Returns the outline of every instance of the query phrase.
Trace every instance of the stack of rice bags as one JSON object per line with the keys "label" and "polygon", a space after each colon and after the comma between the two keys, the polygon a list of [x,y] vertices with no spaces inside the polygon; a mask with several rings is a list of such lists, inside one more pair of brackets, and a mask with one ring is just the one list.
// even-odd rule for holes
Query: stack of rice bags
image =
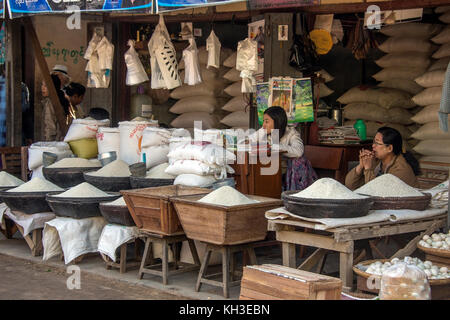
{"label": "stack of rice bags", "polygon": [[246,130],[249,128],[250,111],[249,104],[249,94],[245,94],[241,92],[242,80],[240,76],[240,72],[236,68],[236,62],[237,52],[233,52],[224,62],[225,67],[232,68],[223,76],[226,81],[230,82],[224,91],[227,94],[233,98],[221,108],[230,113],[221,119],[221,123],[229,127],[237,129],[240,128]]}
{"label": "stack of rice bags", "polygon": [[205,142],[201,139],[197,141],[192,140],[186,131],[184,134],[180,128],[172,132],[172,136],[169,141],[170,143],[169,149],[170,151],[168,155],[169,165],[164,172],[176,177],[173,185],[182,185],[196,187],[209,187],[220,178],[226,178],[227,173],[234,173],[233,169],[227,163],[234,163],[236,156],[229,151],[225,150],[222,146],[209,142]]}
{"label": "stack of rice bags", "polygon": [[426,73],[414,80],[426,89],[413,97],[413,101],[419,105],[423,106],[423,109],[412,118],[413,121],[421,126],[417,131],[413,133],[412,137],[420,141],[414,148],[415,151],[423,156],[420,160],[450,163],[450,133],[440,130],[439,123],[438,114],[442,92],[442,88],[445,77],[445,73],[450,60],[450,7],[441,7],[436,9],[436,13],[442,13],[439,19],[446,24],[440,33],[431,38],[431,41],[440,46],[432,55],[433,61]]}
{"label": "stack of rice bags", "polygon": [[[352,120],[351,125],[357,119],[366,120],[368,136],[374,136],[378,128],[382,126],[389,126],[395,128],[401,133],[404,140],[410,139],[412,132],[417,128],[409,126],[414,123],[411,119],[416,104],[410,99],[424,89],[413,80],[425,73],[430,63],[430,56],[435,48],[429,40],[434,35],[439,31],[439,26],[420,23],[407,23],[383,27],[380,32],[389,37],[378,48],[387,54],[375,61],[382,69],[372,77],[380,82],[376,87],[363,91],[353,88],[337,100],[343,103],[349,103],[344,110],[344,118]],[[349,94],[367,97],[365,101],[349,101]],[[415,142],[410,140],[408,144],[405,140],[406,149],[411,149],[411,143]]]}
{"label": "stack of rice bags", "polygon": [[[183,85],[173,90],[170,95],[171,99],[179,100],[170,108],[170,112],[179,115],[169,124],[175,128],[184,128],[193,133],[194,121],[202,121],[202,129],[218,128],[220,125],[220,120],[223,115],[221,107],[230,97],[223,92],[226,86],[226,81],[221,77],[228,69],[221,66],[219,69],[212,67],[207,68],[208,52],[205,47],[198,48],[198,58],[202,82],[196,85],[189,85],[184,82],[185,78],[185,67],[183,58],[179,63],[180,75]],[[225,59],[231,54],[231,50],[225,48],[221,48],[220,60],[222,64]]]}
{"label": "stack of rice bags", "polygon": [[323,98],[329,96],[335,91],[331,89],[325,84],[334,80],[334,77],[327,72],[327,71],[323,69],[319,71],[319,73],[323,79],[324,79],[325,83],[316,83],[315,86],[314,90],[316,93],[318,89],[319,91],[319,98]]}

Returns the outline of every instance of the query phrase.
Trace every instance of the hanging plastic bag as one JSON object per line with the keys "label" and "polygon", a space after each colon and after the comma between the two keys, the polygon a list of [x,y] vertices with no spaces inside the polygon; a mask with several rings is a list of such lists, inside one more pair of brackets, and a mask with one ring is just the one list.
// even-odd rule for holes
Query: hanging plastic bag
{"label": "hanging plastic bag", "polygon": [[202,82],[200,68],[198,60],[198,52],[196,44],[194,38],[189,38],[190,45],[183,51],[183,58],[185,65],[185,76],[184,83],[190,85],[194,85],[198,84]]}
{"label": "hanging plastic bag", "polygon": [[87,87],[92,88],[108,88],[110,83],[110,79],[113,61],[114,47],[105,36],[101,37],[97,34],[94,35],[90,42],[84,58],[89,60],[85,69],[88,73]]}
{"label": "hanging plastic bag", "polygon": [[[148,44],[148,48],[151,58],[152,73],[156,71],[157,74],[154,76],[152,75],[152,89],[160,89],[158,88],[173,89],[182,85],[182,83],[179,75],[175,49],[170,39],[170,37],[164,22],[163,16],[161,14],[159,22]],[[153,83],[153,79],[155,79],[156,83]]]}
{"label": "hanging plastic bag", "polygon": [[103,37],[96,49],[99,59],[99,66],[101,70],[112,70],[113,61],[114,49],[114,45],[110,43],[106,37]]}
{"label": "hanging plastic bag", "polygon": [[209,36],[206,41],[206,48],[208,52],[207,68],[214,67],[218,69],[220,66],[220,55],[221,45],[220,41],[216,35],[215,34],[213,30],[212,30]]}
{"label": "hanging plastic bag", "polygon": [[134,40],[129,40],[127,45],[131,48],[124,54],[126,66],[127,66],[126,85],[130,86],[139,84],[149,80],[149,79],[141,62],[137,53],[134,48]]}
{"label": "hanging plastic bag", "polygon": [[89,60],[90,60],[91,57],[93,53],[94,53],[97,46],[102,39],[97,33],[94,33],[94,34],[88,45],[88,47],[86,50],[84,57],[84,59]]}
{"label": "hanging plastic bag", "polygon": [[236,65],[237,70],[241,71],[242,84],[241,91],[243,93],[248,93],[255,92],[256,85],[256,81],[253,75],[258,69],[258,61],[257,42],[251,39],[247,38],[246,39],[238,43]]}

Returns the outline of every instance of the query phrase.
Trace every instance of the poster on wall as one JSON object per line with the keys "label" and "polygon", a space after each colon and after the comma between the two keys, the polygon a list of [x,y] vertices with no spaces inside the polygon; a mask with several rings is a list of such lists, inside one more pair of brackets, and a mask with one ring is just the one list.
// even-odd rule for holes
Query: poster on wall
{"label": "poster on wall", "polygon": [[245,2],[247,0],[156,0],[156,13],[161,13],[171,11],[187,9],[192,9],[200,7],[212,6],[228,4],[232,3]]}
{"label": "poster on wall", "polygon": [[3,19],[4,19],[5,15],[5,12],[4,7],[5,9],[4,1],[6,0],[0,0],[0,18]]}
{"label": "poster on wall", "polygon": [[8,5],[9,13],[11,18],[15,18],[27,15],[57,13],[63,13],[67,11],[72,12],[74,11],[74,6],[78,7],[81,12],[109,11],[120,12],[143,13],[152,13],[152,8],[153,4],[152,0],[71,0],[70,2],[59,0],[34,0],[30,1],[18,0],[6,0]]}

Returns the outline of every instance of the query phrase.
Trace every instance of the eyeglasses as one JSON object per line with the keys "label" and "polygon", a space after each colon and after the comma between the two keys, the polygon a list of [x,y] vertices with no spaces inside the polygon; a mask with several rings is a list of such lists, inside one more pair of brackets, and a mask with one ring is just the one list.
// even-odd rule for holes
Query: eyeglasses
{"label": "eyeglasses", "polygon": [[372,144],[374,144],[378,146],[383,146],[381,145],[389,146],[386,144],[377,142],[374,140],[373,139]]}

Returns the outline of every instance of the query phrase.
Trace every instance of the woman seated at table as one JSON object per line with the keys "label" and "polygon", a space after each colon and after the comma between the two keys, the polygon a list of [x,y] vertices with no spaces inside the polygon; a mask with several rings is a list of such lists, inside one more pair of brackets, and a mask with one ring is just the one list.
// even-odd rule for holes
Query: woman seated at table
{"label": "woman seated at table", "polygon": [[[304,146],[302,140],[298,131],[293,127],[288,126],[288,122],[286,113],[284,109],[278,106],[269,108],[264,112],[263,125],[250,140],[255,140],[255,138],[260,142],[266,139],[273,149],[279,150],[282,156],[283,190],[303,190],[316,180],[317,176],[310,163],[303,155],[304,151]],[[279,144],[271,138],[274,129],[278,131]]]}
{"label": "woman seated at table", "polygon": [[348,173],[345,180],[345,184],[348,188],[353,190],[358,188],[377,177],[383,174],[388,173],[396,176],[407,184],[413,187],[418,187],[418,181],[416,176],[420,174],[419,162],[408,152],[404,152],[401,134],[397,130],[390,127],[382,127],[377,130],[372,146],[372,151],[364,149],[360,151],[359,160],[359,164]]}

